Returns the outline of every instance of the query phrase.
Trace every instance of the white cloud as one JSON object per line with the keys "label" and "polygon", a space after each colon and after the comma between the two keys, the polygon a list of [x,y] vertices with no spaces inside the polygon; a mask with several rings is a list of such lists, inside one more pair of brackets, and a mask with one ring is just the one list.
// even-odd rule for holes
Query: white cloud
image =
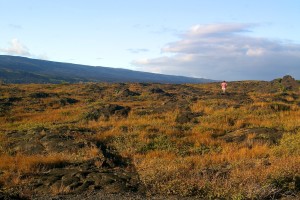
{"label": "white cloud", "polygon": [[11,55],[29,56],[31,56],[31,54],[28,48],[23,44],[16,38],[15,38],[10,41],[9,46],[8,48],[0,48],[0,51]]}
{"label": "white cloud", "polygon": [[262,56],[264,53],[266,51],[262,48],[249,48],[246,53],[246,55],[251,56]]}
{"label": "white cloud", "polygon": [[133,61],[133,64],[137,66],[140,70],[149,71],[158,70],[162,73],[191,76],[195,77],[204,77],[223,80],[223,79],[232,80],[258,79],[269,80],[289,74],[300,80],[300,44],[264,38],[253,37],[246,34],[254,26],[251,24],[211,24],[207,25],[196,25],[190,28],[185,34],[181,35],[179,40],[168,44],[162,48],[162,54],[166,53],[169,55],[156,58],[151,58]]}
{"label": "white cloud", "polygon": [[196,25],[190,28],[190,30],[188,31],[187,35],[192,36],[205,36],[205,35],[209,36],[218,34],[220,35],[231,34],[234,32],[248,32],[247,28],[249,28],[250,24],[208,24],[204,25]]}
{"label": "white cloud", "polygon": [[31,57],[34,58],[46,60],[48,59],[48,57],[45,53],[37,55],[30,52],[29,48],[16,38],[14,38],[9,42],[9,46],[6,48],[0,48],[0,52],[10,55],[21,56]]}

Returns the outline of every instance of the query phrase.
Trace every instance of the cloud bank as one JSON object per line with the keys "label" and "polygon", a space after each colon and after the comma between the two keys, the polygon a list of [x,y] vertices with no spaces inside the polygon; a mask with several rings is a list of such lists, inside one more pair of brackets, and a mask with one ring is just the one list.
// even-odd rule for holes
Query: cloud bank
{"label": "cloud bank", "polygon": [[298,44],[286,41],[255,37],[247,35],[253,27],[253,24],[209,24],[207,25],[196,25],[192,27],[185,33],[180,36],[179,40],[165,45],[161,50],[163,56],[156,58],[149,58],[132,61],[139,70],[163,73],[168,74],[181,75],[208,78],[220,80],[271,80],[289,74],[300,80],[300,44]]}

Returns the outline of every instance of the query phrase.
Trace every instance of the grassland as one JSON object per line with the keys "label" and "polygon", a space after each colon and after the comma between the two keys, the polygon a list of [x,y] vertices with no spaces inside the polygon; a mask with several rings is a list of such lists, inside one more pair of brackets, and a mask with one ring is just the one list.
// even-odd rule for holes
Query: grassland
{"label": "grassland", "polygon": [[[90,162],[101,171],[106,166],[103,162],[108,148],[113,154],[114,164],[110,164],[109,170],[117,170],[121,168],[127,173],[136,173],[138,191],[148,196],[155,195],[166,196],[171,195],[210,199],[279,199],[288,196],[298,196],[300,189],[300,108],[299,83],[295,81],[292,85],[285,84],[282,78],[271,82],[255,81],[230,82],[227,94],[221,94],[219,83],[177,85],[173,84],[145,84],[139,83],[117,84],[96,83],[76,84],[54,84],[0,85],[0,190],[4,193],[13,192],[25,197],[40,193],[47,193],[52,195],[76,193],[76,186],[62,185],[58,186],[53,182],[48,182],[47,189],[39,190],[46,172],[77,166]],[[85,190],[102,190],[102,187],[86,187]],[[123,165],[118,165],[118,159],[122,161]],[[53,140],[54,135],[60,136]]]}

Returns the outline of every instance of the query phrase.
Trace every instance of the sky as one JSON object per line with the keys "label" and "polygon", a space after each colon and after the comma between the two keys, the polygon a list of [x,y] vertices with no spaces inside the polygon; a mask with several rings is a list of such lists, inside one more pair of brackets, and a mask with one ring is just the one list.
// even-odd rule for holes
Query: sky
{"label": "sky", "polygon": [[38,59],[79,64],[110,67],[165,74],[222,80],[271,80],[288,75],[300,80],[300,1],[296,0],[171,0],[44,0],[0,0],[0,54],[20,56]]}

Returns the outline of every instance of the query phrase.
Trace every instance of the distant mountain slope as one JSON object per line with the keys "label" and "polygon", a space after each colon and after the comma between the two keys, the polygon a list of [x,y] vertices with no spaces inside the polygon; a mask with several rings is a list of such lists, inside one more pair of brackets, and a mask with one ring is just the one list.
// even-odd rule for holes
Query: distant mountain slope
{"label": "distant mountain slope", "polygon": [[96,67],[84,65],[56,62],[13,56],[0,55],[0,79],[6,83],[57,83],[68,82],[72,83],[81,81],[84,82],[145,82],[168,83],[198,83],[213,82],[213,80],[198,78],[193,78],[181,76],[176,76],[134,71],[125,69],[102,67]]}

